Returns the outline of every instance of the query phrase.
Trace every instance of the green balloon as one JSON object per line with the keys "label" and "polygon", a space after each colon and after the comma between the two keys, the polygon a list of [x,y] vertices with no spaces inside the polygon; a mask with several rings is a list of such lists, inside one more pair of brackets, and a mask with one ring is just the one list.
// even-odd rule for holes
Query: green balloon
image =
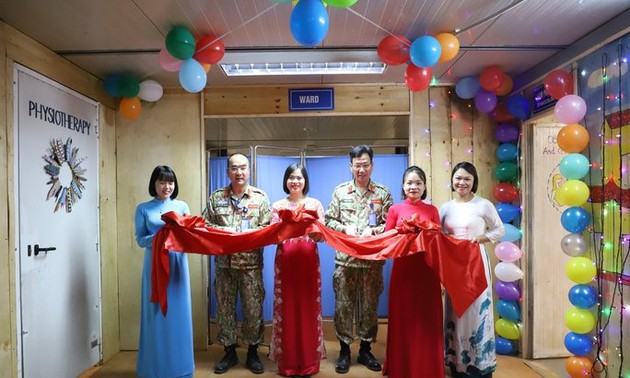
{"label": "green balloon", "polygon": [[358,1],[356,0],[322,0],[326,3],[334,7],[342,8],[349,7],[353,5]]}
{"label": "green balloon", "polygon": [[183,26],[176,26],[167,34],[165,43],[168,52],[174,57],[181,60],[191,59],[195,52],[195,40],[193,35]]}
{"label": "green balloon", "polygon": [[135,97],[138,95],[140,88],[138,79],[131,75],[123,75],[118,83],[118,88],[119,92],[122,97],[131,98]]}
{"label": "green balloon", "polygon": [[518,168],[516,164],[511,162],[502,162],[496,167],[494,172],[497,179],[501,182],[511,182],[515,181],[518,177],[519,172]]}

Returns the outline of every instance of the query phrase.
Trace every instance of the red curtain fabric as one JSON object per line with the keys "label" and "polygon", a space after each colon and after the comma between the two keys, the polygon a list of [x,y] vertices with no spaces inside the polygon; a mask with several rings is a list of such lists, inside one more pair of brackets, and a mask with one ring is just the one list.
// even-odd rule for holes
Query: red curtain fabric
{"label": "red curtain fabric", "polygon": [[402,226],[372,237],[362,238],[347,235],[328,228],[317,220],[316,211],[300,208],[293,210],[283,209],[278,212],[282,221],[260,229],[241,232],[232,232],[206,227],[204,218],[194,216],[180,215],[174,212],[163,213],[162,218],[166,223],[154,237],[152,249],[152,302],[159,302],[163,313],[167,312],[166,288],[168,284],[170,272],[168,250],[209,255],[221,255],[241,252],[255,249],[309,233],[321,234],[327,243],[335,249],[358,258],[373,260],[380,260],[399,257],[417,253],[428,253],[427,263],[439,277],[442,284],[449,293],[457,315],[461,316],[468,307],[486,288],[487,284],[478,244],[444,235],[437,224],[430,221],[419,222],[414,218],[404,220]]}

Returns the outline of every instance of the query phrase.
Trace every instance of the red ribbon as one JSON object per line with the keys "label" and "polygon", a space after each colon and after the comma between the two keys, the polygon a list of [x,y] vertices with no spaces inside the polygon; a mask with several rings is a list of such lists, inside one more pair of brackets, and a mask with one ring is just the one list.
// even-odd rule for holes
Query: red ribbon
{"label": "red ribbon", "polygon": [[170,271],[168,250],[209,255],[225,255],[257,249],[291,238],[313,233],[322,235],[328,245],[339,251],[358,258],[370,260],[381,260],[400,257],[423,252],[427,263],[436,273],[450,296],[457,315],[461,316],[470,305],[487,287],[483,264],[478,243],[457,239],[442,233],[438,225],[428,220],[418,221],[416,217],[403,221],[402,226],[372,237],[362,238],[347,235],[329,228],[319,221],[315,210],[308,210],[301,207],[293,210],[283,209],[278,212],[281,221],[260,229],[241,232],[234,232],[205,227],[205,219],[197,216],[183,216],[171,211],[161,216],[165,223],[153,239],[152,270],[151,274],[152,288],[151,302],[159,302],[163,313],[167,313],[167,303],[166,290],[169,281]]}

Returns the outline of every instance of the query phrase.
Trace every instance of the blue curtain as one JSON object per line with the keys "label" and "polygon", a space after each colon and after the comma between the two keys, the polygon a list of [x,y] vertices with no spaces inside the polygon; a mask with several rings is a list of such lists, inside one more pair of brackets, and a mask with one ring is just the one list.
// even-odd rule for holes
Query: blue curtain
{"label": "blue curtain", "polygon": [[[326,210],[331,199],[332,193],[335,187],[342,182],[352,179],[349,164],[349,159],[347,155],[330,157],[307,157],[305,163],[309,174],[310,186],[309,196],[319,199]],[[300,161],[298,157],[260,156],[256,159],[257,173],[257,186],[267,193],[272,203],[286,196],[282,188],[282,179],[287,166]],[[374,170],[372,174],[372,179],[390,188],[395,203],[401,202],[400,195],[402,174],[408,165],[408,155],[387,155],[383,154],[374,156]],[[334,316],[334,308],[335,300],[332,285],[332,276],[334,269],[334,250],[325,243],[319,243],[322,279],[322,298],[323,316],[330,317]],[[264,250],[264,260],[263,275],[266,295],[263,307],[264,318],[267,322],[272,319],[273,309],[273,270],[275,251],[275,246],[266,246]],[[226,174],[226,157],[209,159],[209,189],[214,190],[230,184]],[[381,317],[387,317],[388,291],[392,265],[392,261],[387,261],[384,268],[384,291],[380,298],[378,313]],[[216,316],[216,300],[212,289],[214,278],[214,271],[211,266],[210,273],[211,294],[210,299],[210,317]],[[240,304],[237,316],[241,319]],[[214,264],[213,257],[210,264]]]}

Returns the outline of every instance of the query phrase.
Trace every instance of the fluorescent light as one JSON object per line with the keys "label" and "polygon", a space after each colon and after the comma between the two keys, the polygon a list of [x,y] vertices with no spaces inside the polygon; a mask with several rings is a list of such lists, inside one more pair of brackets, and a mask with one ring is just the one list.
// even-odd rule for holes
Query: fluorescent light
{"label": "fluorescent light", "polygon": [[375,62],[320,62],[306,63],[302,62],[286,63],[220,63],[222,69],[227,76],[263,76],[286,75],[333,75],[362,74],[382,74],[387,65],[379,61]]}

